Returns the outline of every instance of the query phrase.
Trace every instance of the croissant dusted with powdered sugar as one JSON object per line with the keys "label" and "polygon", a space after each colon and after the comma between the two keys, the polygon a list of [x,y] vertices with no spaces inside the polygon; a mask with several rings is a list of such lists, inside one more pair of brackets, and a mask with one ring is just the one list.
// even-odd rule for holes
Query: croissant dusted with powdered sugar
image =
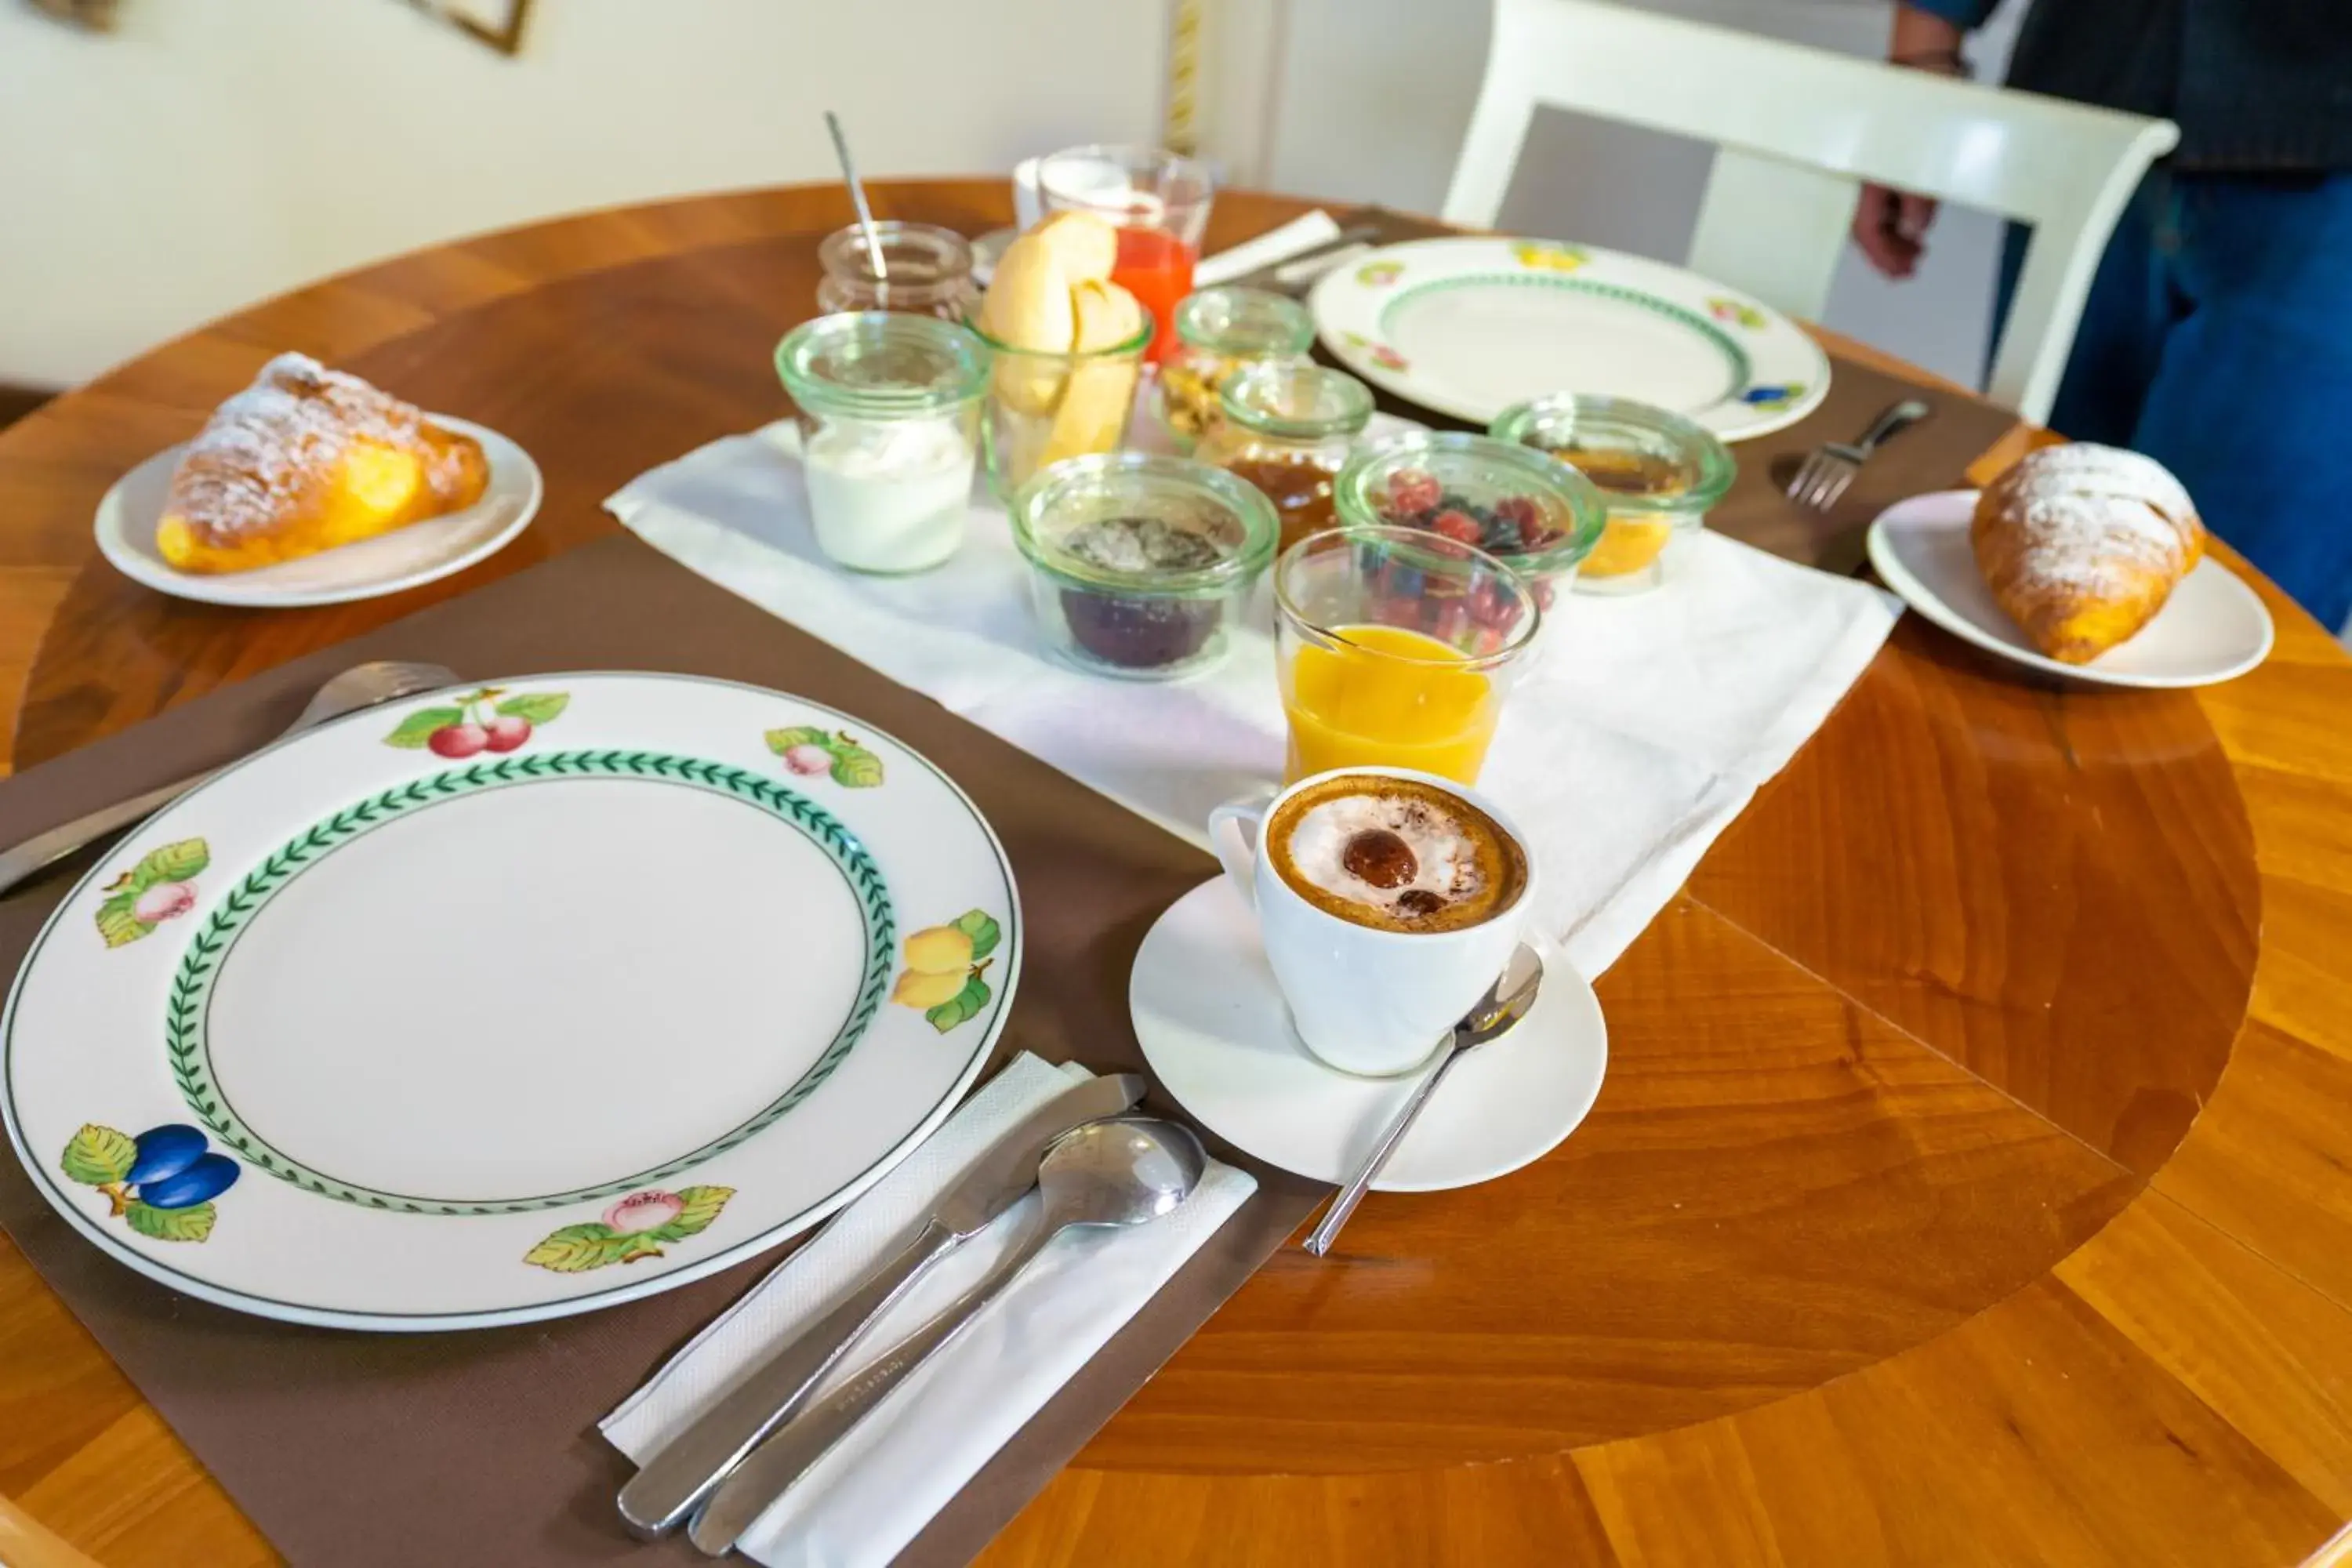
{"label": "croissant dusted with powdered sugar", "polygon": [[360,379],[299,353],[285,353],[265,365],[253,384],[221,405],[179,462],[157,531],[157,549],[173,568],[193,574],[230,574],[306,556],[471,506],[488,486],[488,464],[478,442],[430,422],[418,410]]}
{"label": "croissant dusted with powdered sugar", "polygon": [[2046,656],[2069,664],[2085,664],[2137,634],[2163,607],[2173,589],[2202,556],[2206,531],[2184,488],[2163,466],[2137,452],[2089,444],[2044,447],[2028,455],[1981,492],[1969,533],[1979,569],[1999,605]]}

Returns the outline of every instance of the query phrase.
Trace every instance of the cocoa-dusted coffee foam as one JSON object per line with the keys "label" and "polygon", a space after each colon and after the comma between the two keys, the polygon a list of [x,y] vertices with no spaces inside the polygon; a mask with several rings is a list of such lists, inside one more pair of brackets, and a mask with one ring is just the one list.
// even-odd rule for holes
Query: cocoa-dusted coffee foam
{"label": "cocoa-dusted coffee foam", "polygon": [[1268,821],[1264,838],[1276,869],[1295,891],[1319,909],[1358,925],[1408,933],[1449,931],[1481,923],[1516,902],[1527,880],[1524,854],[1515,840],[1491,816],[1453,793],[1418,781],[1375,774],[1350,774],[1328,780],[1289,796]]}

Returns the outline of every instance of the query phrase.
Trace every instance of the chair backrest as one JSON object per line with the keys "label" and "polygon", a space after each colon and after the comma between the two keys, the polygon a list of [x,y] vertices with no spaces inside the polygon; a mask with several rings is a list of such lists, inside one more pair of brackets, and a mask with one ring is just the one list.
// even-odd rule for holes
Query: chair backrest
{"label": "chair backrest", "polygon": [[1687,264],[1799,317],[1818,319],[1864,180],[2031,222],[2034,229],[1987,392],[2037,424],[2046,418],[2101,251],[2140,176],[2179,140],[2173,123],[1981,86],[1594,0],[1494,0],[1494,29],[1483,84],[1443,211],[1448,222],[1486,228],[1494,224],[1536,107],[1547,105],[1712,142],[1717,145]]}

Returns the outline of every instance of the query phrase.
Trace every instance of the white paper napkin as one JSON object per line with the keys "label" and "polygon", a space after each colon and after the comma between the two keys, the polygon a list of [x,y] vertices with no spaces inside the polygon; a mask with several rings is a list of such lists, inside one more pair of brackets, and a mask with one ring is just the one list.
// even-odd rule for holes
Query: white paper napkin
{"label": "white paper napkin", "polygon": [[1323,209],[1316,209],[1254,238],[1201,260],[1195,268],[1194,287],[1204,288],[1226,283],[1274,266],[1336,237],[1342,232],[1338,223]]}
{"label": "white paper napkin", "polygon": [[[1558,606],[1539,663],[1513,693],[1480,784],[1529,832],[1544,883],[1537,915],[1583,973],[1600,974],[1663,907],[1759,785],[1784,766],[1867,666],[1900,613],[1899,601],[1874,587],[1784,562],[1705,532],[1681,545],[1674,580],[1654,593],[1616,598],[1570,594]],[[975,501],[966,547],[940,570],[907,578],[860,577],[827,564],[812,542],[792,425],[715,442],[633,481],[606,503],[622,522],[665,553],[1197,844],[1211,806],[1280,776],[1285,742],[1265,594],[1220,669],[1182,683],[1104,679],[1066,668],[1045,652],[1034,627],[1027,574],[1001,509]]]}
{"label": "white paper napkin", "polygon": [[[1201,1184],[1173,1214],[1136,1228],[1065,1232],[956,1342],[907,1378],[745,1534],[740,1548],[772,1568],[847,1568],[888,1563],[1013,1435],[1129,1320],[1246,1200],[1257,1184],[1247,1173],[1212,1161]],[[1024,1052],[978,1091],[940,1129],[688,1344],[600,1424],[605,1437],[640,1465],[682,1431],[742,1374],[862,1280],[910,1238],[950,1181],[1015,1122],[1089,1073],[1074,1064],[1056,1068]],[[972,1284],[1039,1223],[1039,1201],[1034,1193],[941,1263],[893,1308],[820,1389],[820,1396],[857,1373]]]}

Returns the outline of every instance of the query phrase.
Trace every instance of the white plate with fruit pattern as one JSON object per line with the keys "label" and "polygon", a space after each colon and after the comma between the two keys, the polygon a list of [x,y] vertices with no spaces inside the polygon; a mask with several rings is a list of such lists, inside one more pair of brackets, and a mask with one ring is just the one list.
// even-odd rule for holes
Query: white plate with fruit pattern
{"label": "white plate with fruit pattern", "polygon": [[336,604],[387,595],[448,576],[494,554],[514,540],[534,518],[543,497],[543,477],[529,453],[509,438],[481,425],[436,413],[429,419],[481,444],[489,477],[481,499],[467,508],[299,559],[242,572],[211,574],[183,572],[163,559],[155,536],[185,444],[159,452],[123,475],[101,500],[93,525],[100,554],[127,577],[160,593],[196,602],[255,608],[290,608]]}
{"label": "white plate with fruit pattern", "polygon": [[373,1330],[425,1331],[526,1321],[614,1305],[705,1277],[809,1226],[856,1195],[941,1121],[979,1072],[1005,1021],[1023,947],[1011,868],[971,800],[922,757],[849,717],[804,700],[730,683],[661,675],[575,672],[493,681],[356,714],[270,747],[202,784],[128,837],[63,902],[32,946],[0,1021],[0,1105],[14,1148],[51,1205],[100,1247],[172,1289],[275,1319]]}
{"label": "white plate with fruit pattern", "polygon": [[1308,300],[1323,342],[1350,371],[1398,395],[1458,419],[1489,422],[1513,404],[1556,392],[1600,394],[1633,399],[1684,414],[1729,442],[1782,428],[1808,414],[1826,395],[1831,364],[1817,342],[1790,319],[1749,297],[1672,265],[1604,249],[1541,240],[1464,237],[1415,241],[1384,247],[1323,277]]}

